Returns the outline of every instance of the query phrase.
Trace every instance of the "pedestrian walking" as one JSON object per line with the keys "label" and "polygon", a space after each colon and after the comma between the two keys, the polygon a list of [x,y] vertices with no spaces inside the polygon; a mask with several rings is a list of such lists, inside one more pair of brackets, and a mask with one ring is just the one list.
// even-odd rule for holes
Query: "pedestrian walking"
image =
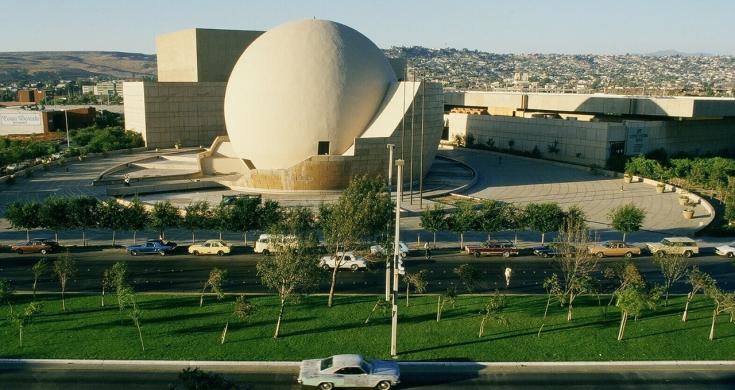
{"label": "pedestrian walking", "polygon": [[425,242],[424,246],[425,256],[426,259],[430,259],[431,258],[431,254],[428,242]]}
{"label": "pedestrian walking", "polygon": [[509,287],[512,273],[512,269],[508,266],[507,265],[504,272],[506,283],[506,288],[508,288]]}
{"label": "pedestrian walking", "polygon": [[129,173],[128,175],[127,173],[123,175],[123,179],[125,187],[126,186],[130,186],[130,180]]}

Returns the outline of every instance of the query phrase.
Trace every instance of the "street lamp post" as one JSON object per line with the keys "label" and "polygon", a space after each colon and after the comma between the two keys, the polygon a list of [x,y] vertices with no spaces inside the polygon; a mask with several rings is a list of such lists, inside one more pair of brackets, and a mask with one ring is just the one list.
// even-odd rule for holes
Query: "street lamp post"
{"label": "street lamp post", "polygon": [[[389,152],[388,167],[388,194],[390,198],[392,190],[392,177],[393,153],[395,145],[393,144],[387,144],[387,148]],[[386,254],[385,287],[385,300],[386,302],[390,301],[390,279],[391,271],[390,256]],[[389,223],[388,225],[388,231],[389,229]],[[387,254],[387,247],[386,252]]]}
{"label": "street lamp post", "polygon": [[397,172],[397,182],[396,215],[394,241],[393,272],[392,301],[391,320],[391,356],[395,358],[398,354],[397,349],[397,335],[398,313],[397,299],[398,291],[398,266],[400,259],[400,249],[399,245],[400,237],[400,213],[403,178],[403,170],[404,160],[400,159],[396,160]]}

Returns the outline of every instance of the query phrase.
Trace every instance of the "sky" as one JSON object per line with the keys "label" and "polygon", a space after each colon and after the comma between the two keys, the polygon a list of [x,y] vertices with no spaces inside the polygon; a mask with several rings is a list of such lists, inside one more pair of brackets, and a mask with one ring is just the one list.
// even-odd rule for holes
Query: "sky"
{"label": "sky", "polygon": [[2,15],[0,51],[95,50],[155,53],[155,35],[193,27],[250,30],[266,30],[290,20],[312,18],[333,20],[357,29],[382,48],[394,46],[423,46],[433,48],[465,48],[498,53],[618,54],[647,53],[668,49],[684,52],[735,55],[735,0],[535,0],[531,1],[393,0],[300,0],[251,0],[3,0],[0,5]]}

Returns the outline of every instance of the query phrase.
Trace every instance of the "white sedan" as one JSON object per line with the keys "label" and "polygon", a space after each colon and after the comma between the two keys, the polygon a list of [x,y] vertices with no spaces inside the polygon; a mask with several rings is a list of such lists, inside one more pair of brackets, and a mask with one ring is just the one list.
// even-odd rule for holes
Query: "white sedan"
{"label": "white sedan", "polygon": [[190,245],[188,249],[188,253],[196,255],[215,255],[223,256],[227,254],[231,253],[231,249],[230,245],[221,240],[208,240],[203,243]]}
{"label": "white sedan", "polygon": [[367,269],[367,262],[364,257],[355,255],[350,251],[343,253],[339,252],[335,255],[330,255],[324,256],[320,259],[319,266],[327,270],[334,269],[338,263],[340,269],[349,269],[353,271],[357,271],[361,269]]}
{"label": "white sedan", "polygon": [[[383,246],[378,244],[379,245],[374,245],[370,247],[371,254],[376,255],[384,255],[388,254]],[[407,245],[403,241],[399,241],[399,252],[401,257],[404,258],[408,255],[409,251],[410,251]],[[391,255],[393,252],[393,245],[391,244]]]}
{"label": "white sedan", "polygon": [[725,245],[719,246],[715,248],[715,253],[718,255],[725,256],[731,258],[735,257],[735,242],[731,242],[731,243]]}
{"label": "white sedan", "polygon": [[388,390],[400,382],[400,370],[397,362],[376,360],[369,362],[364,360],[360,355],[345,354],[337,355],[324,359],[311,359],[302,361],[297,382],[305,386],[316,386],[321,390],[330,390],[340,387],[355,387],[374,388],[380,390]]}

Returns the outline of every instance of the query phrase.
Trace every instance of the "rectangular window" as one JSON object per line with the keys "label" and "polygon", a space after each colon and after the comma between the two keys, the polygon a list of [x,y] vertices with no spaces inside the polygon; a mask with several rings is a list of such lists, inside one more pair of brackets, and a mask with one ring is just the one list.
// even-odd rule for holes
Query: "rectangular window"
{"label": "rectangular window", "polygon": [[329,141],[319,141],[318,144],[318,155],[328,155],[329,153]]}

